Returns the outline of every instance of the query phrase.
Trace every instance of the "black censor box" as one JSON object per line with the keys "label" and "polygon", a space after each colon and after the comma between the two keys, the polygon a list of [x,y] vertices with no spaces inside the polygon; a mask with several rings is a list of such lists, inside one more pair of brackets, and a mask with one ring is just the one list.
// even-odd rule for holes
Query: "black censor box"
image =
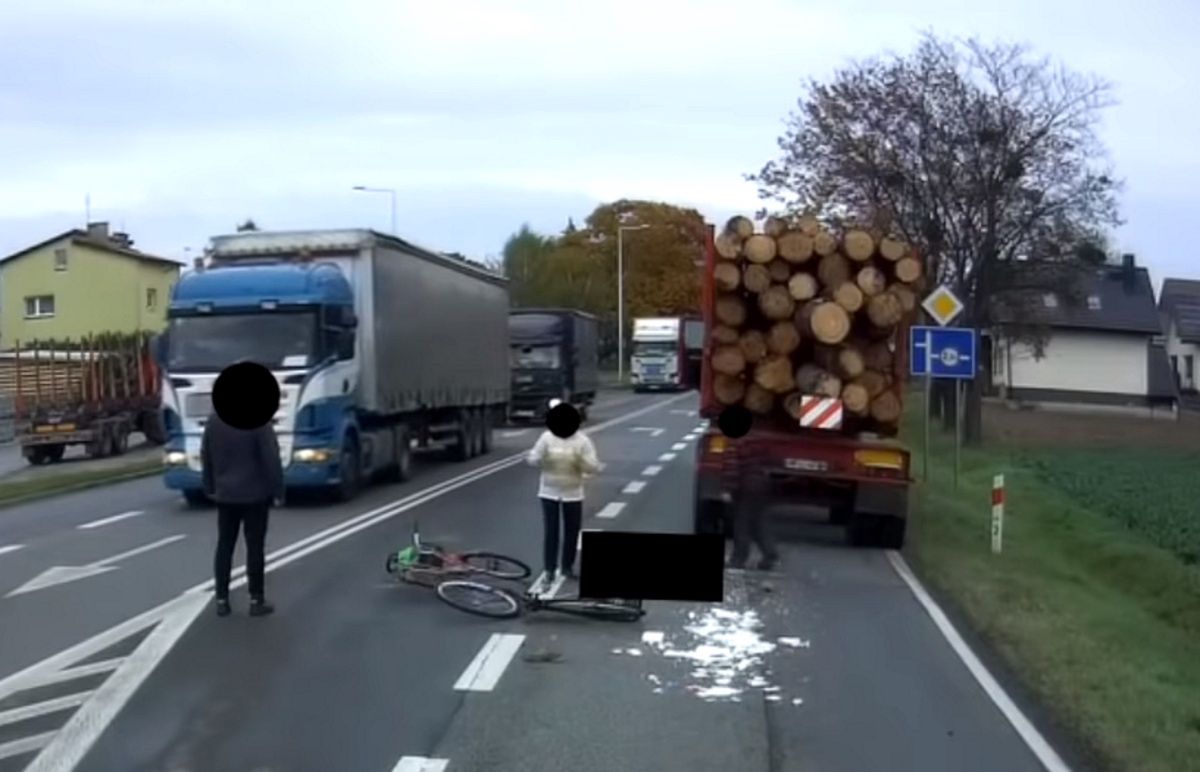
{"label": "black censor box", "polygon": [[719,603],[723,601],[725,538],[718,534],[684,534],[583,530],[579,593],[581,598],[620,600],[669,600]]}

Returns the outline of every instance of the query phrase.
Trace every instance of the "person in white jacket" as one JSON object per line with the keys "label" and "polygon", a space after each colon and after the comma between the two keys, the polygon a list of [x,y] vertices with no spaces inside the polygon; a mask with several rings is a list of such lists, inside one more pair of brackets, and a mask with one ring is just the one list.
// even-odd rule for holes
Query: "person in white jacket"
{"label": "person in white jacket", "polygon": [[585,481],[603,468],[590,439],[578,429],[582,418],[574,407],[554,399],[547,415],[547,431],[543,432],[527,455],[528,464],[541,469],[538,496],[541,502],[544,522],[543,554],[546,582],[553,582],[559,569],[565,577],[574,579],[577,541],[581,525]]}

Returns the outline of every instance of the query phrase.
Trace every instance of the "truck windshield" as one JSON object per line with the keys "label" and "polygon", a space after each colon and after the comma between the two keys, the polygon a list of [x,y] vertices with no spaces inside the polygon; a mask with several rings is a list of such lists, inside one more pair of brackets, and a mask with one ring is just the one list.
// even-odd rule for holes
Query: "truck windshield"
{"label": "truck windshield", "polygon": [[171,320],[169,330],[168,368],[173,371],[217,371],[240,359],[248,359],[267,367],[303,367],[313,364],[316,334],[316,316],[310,312],[256,313],[180,317]]}
{"label": "truck windshield", "polygon": [[673,354],[677,352],[677,344],[673,342],[637,342],[634,347],[634,355],[649,356],[661,356]]}
{"label": "truck windshield", "polygon": [[510,365],[513,369],[554,369],[560,366],[559,346],[549,345],[542,346],[513,346],[511,350]]}

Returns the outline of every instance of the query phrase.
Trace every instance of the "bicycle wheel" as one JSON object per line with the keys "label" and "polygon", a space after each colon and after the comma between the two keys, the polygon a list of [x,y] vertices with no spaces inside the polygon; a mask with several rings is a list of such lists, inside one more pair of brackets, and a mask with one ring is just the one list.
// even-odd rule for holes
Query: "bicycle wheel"
{"label": "bicycle wheel", "polygon": [[437,596],[449,605],[467,613],[494,618],[510,618],[520,615],[520,605],[517,599],[502,589],[481,583],[461,580],[451,580],[440,583],[436,589]]}
{"label": "bicycle wheel", "polygon": [[641,619],[645,614],[643,607],[612,601],[577,599],[550,599],[538,601],[538,606],[543,609],[573,615],[607,620],[632,622]]}
{"label": "bicycle wheel", "polygon": [[526,578],[531,575],[531,568],[523,562],[511,557],[495,553],[480,551],[463,553],[459,558],[475,572],[497,578],[517,580]]}

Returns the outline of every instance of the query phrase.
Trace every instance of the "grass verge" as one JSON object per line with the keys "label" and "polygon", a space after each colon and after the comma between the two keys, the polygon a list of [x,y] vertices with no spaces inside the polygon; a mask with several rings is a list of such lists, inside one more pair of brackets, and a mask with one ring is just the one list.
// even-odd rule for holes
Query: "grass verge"
{"label": "grass verge", "polygon": [[[1105,769],[1165,772],[1200,769],[1200,572],[1112,513],[1153,509],[1145,496],[1161,495],[1165,506],[1178,495],[1167,489],[1184,479],[1172,473],[1131,486],[1109,485],[1102,501],[1080,495],[1078,471],[1095,452],[1065,449],[1031,458],[1013,449],[964,449],[959,484],[954,488],[952,437],[935,436],[931,449],[930,480],[917,486],[909,551],[914,567],[931,588],[950,601],[1036,697]],[[1007,500],[1002,555],[990,554],[990,487],[995,473],[1005,473]],[[1109,469],[1120,468],[1123,453],[1133,465],[1141,452],[1113,450]],[[1139,476],[1155,475],[1155,466],[1136,462]],[[920,454],[921,431],[908,432]]]}
{"label": "grass verge", "polygon": [[9,506],[40,498],[83,490],[125,480],[148,476],[162,471],[161,459],[155,458],[120,467],[77,472],[66,472],[59,474],[49,474],[35,478],[8,482],[0,482],[0,506]]}

